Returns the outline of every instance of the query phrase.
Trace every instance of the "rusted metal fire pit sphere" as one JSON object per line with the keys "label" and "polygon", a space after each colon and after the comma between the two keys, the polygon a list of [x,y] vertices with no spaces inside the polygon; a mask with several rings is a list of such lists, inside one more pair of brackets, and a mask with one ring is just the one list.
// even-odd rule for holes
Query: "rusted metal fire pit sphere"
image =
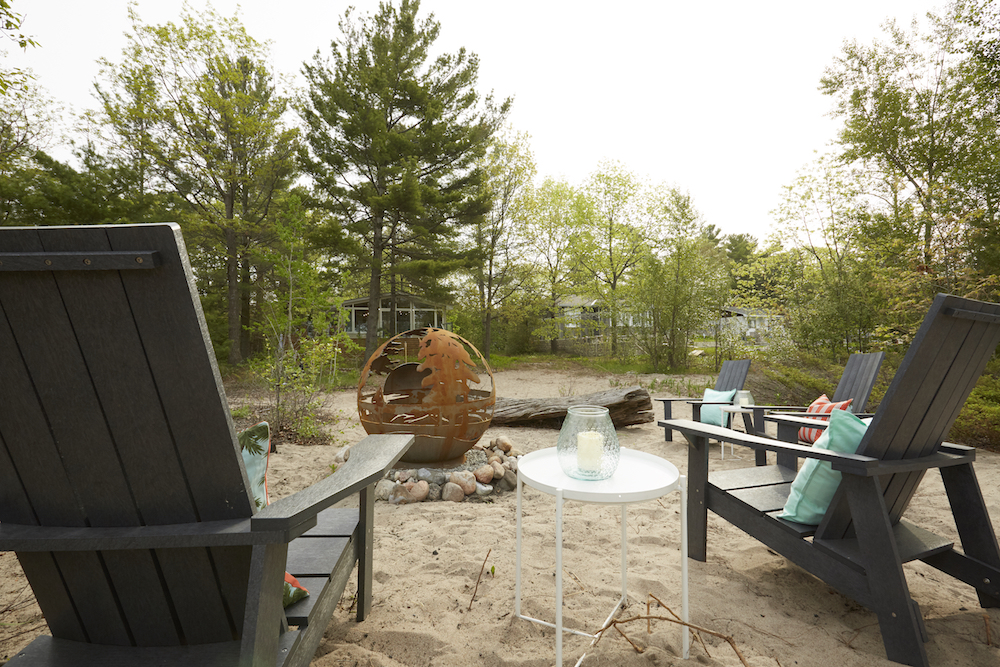
{"label": "rusted metal fire pit sphere", "polygon": [[490,424],[496,397],[492,372],[480,352],[468,341],[444,329],[422,328],[405,332],[390,339],[375,352],[363,369],[358,388],[358,412],[362,424],[368,434],[409,433],[416,435],[415,442],[401,460],[410,463],[445,465],[462,461],[465,453],[476,444]]}

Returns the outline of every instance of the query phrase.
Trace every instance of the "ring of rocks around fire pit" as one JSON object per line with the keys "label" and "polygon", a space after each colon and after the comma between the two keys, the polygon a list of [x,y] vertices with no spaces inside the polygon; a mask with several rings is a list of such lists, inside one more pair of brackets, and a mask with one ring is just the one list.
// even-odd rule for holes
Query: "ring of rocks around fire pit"
{"label": "ring of rocks around fire pit", "polygon": [[391,470],[376,485],[375,494],[377,500],[385,500],[392,504],[404,504],[424,501],[442,500],[460,502],[468,498],[487,499],[492,495],[515,490],[517,482],[517,461],[524,453],[515,448],[507,437],[500,436],[485,446],[481,441],[465,454],[465,463],[458,467],[448,469],[428,468]]}

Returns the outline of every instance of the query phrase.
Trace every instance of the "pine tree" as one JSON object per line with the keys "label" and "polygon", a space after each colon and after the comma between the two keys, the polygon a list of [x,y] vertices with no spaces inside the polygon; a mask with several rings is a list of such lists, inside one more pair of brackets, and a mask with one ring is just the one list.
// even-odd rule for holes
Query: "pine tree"
{"label": "pine tree", "polygon": [[377,13],[356,22],[349,9],[340,23],[341,37],[333,42],[330,62],[318,54],[303,70],[309,88],[300,112],[305,123],[308,151],[302,154],[304,168],[312,177],[320,201],[346,233],[363,238],[369,260],[369,304],[366,351],[369,358],[377,346],[378,309],[387,260],[395,274],[406,273],[408,262],[419,261],[420,274],[441,274],[454,257],[447,242],[457,227],[474,221],[490,210],[479,162],[509,107],[509,99],[497,107],[489,96],[482,101],[475,90],[478,73],[478,57],[463,50],[430,60],[429,52],[441,29],[432,16],[418,21],[419,1],[403,0],[398,7],[382,2]]}

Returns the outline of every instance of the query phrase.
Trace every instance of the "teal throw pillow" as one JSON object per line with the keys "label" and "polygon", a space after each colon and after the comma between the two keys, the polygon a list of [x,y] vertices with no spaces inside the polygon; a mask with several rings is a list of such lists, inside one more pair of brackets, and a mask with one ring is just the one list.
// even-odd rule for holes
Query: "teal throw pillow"
{"label": "teal throw pillow", "polygon": [[[722,413],[721,406],[717,405],[702,405],[700,412],[700,422],[718,426],[722,426]],[[727,391],[718,391],[711,389],[705,389],[703,399],[706,402],[715,402],[732,403],[737,390],[735,389]]]}
{"label": "teal throw pillow", "polygon": [[[841,481],[842,473],[834,470],[829,462],[815,459],[808,459],[798,472],[791,486],[790,492],[779,518],[808,525],[818,525],[825,514]],[[867,429],[869,420],[863,420],[845,410],[834,410],[830,415],[828,427],[812,447],[842,453],[855,453]]]}
{"label": "teal throw pillow", "polygon": [[[256,505],[255,512],[268,505],[269,501],[266,482],[266,475],[270,449],[270,437],[269,426],[267,422],[261,422],[256,425],[239,433],[238,438],[243,459]],[[286,572],[283,587],[283,606],[287,607],[305,597],[309,594],[307,589],[300,584],[292,575]]]}
{"label": "teal throw pillow", "polygon": [[270,444],[269,426],[267,422],[262,422],[239,433],[238,438],[245,466],[256,506],[255,511],[264,508],[269,502],[266,483],[266,476]]}

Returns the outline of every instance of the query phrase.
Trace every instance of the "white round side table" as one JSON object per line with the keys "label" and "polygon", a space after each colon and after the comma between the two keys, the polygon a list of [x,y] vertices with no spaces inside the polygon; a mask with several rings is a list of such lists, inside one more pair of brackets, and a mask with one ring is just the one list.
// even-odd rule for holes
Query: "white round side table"
{"label": "white round side table", "polygon": [[[556,629],[556,665],[562,665],[562,634],[568,632],[597,640],[599,636],[563,627],[562,551],[563,505],[566,500],[608,505],[621,505],[621,597],[604,624],[608,623],[627,600],[627,533],[626,510],[628,504],[656,499],[675,490],[681,493],[681,558],[682,620],[688,622],[687,512],[686,479],[673,464],[658,456],[625,448],[621,448],[619,466],[610,478],[595,481],[574,479],[565,474],[558,461],[556,448],[552,447],[527,454],[518,461],[516,546],[515,616]],[[524,484],[556,497],[556,607],[554,624],[521,614],[522,489]],[[683,658],[689,658],[689,630],[682,626]]]}

